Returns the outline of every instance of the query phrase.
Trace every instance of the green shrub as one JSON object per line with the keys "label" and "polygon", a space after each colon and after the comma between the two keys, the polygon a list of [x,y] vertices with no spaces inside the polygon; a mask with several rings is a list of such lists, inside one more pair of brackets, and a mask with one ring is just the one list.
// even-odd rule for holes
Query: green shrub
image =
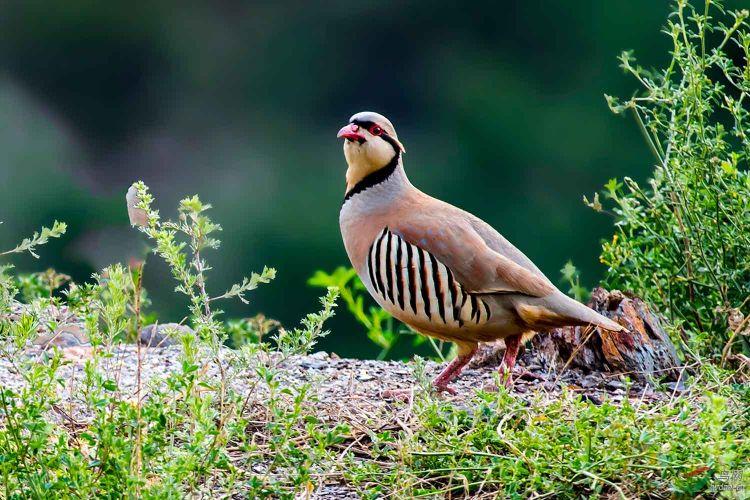
{"label": "green shrub", "polygon": [[[638,65],[631,52],[624,52],[620,58],[622,68],[635,77],[643,89],[633,97],[622,101],[606,96],[614,113],[632,113],[656,159],[653,176],[644,186],[627,177],[621,182],[612,179],[606,186],[607,203],[602,204],[597,196],[591,201],[584,199],[595,210],[611,209],[615,217],[616,232],[612,240],[604,244],[601,259],[609,268],[604,282],[605,286],[633,291],[670,317],[674,324],[684,326],[688,333],[687,349],[700,355],[718,357],[729,340],[728,316],[731,309],[743,309],[750,294],[750,138],[750,34],[747,27],[748,10],[725,13],[719,2],[708,0],[700,10],[684,0],[679,0],[664,31],[672,42],[671,59],[661,70],[647,70]],[[741,336],[744,353],[750,352],[747,337]]]}
{"label": "green shrub", "polygon": [[[326,332],[322,325],[332,316],[338,291],[330,288],[321,300],[322,311],[305,316],[299,328],[280,329],[272,338],[263,338],[277,324],[261,319],[222,323],[215,305],[222,299],[236,298],[247,303],[247,293],[273,278],[275,271],[266,268],[217,295],[210,294],[207,279],[210,268],[204,254],[220,245],[214,234],[220,229],[205,213],[210,207],[194,197],[181,201],[178,221],[163,221],[151,207],[152,198],[144,184],[137,183],[138,207],[142,214],[140,229],[155,242],[154,251],[167,262],[177,282],[176,290],[190,298],[189,319],[197,332],[180,335],[179,367],[142,383],[142,349],[137,348],[135,392],[121,388],[117,347],[133,338],[142,323],[146,297],[142,284],[144,265],[112,265],[95,275],[92,283],[71,284],[65,293],[52,296],[62,278],[53,271],[16,279],[9,264],[0,269],[0,357],[24,378],[24,386],[0,388],[0,498],[140,498],[179,498],[204,492],[215,494],[243,491],[249,496],[290,496],[310,483],[310,476],[347,429],[344,424],[326,425],[316,419],[308,407],[314,397],[306,383],[279,385],[279,366],[290,356],[308,352]],[[51,304],[65,304],[84,322],[92,347],[84,362],[82,379],[74,386],[83,410],[70,415],[61,394],[70,384],[59,371],[66,362],[60,349],[29,357],[27,347],[37,336],[40,325],[43,311]],[[34,251],[50,238],[62,236],[66,226],[57,223],[1,255]],[[229,382],[250,376],[255,382],[250,394],[236,391]],[[239,350],[218,350],[231,333]],[[19,286],[28,303],[17,318]],[[266,442],[256,443],[255,432],[261,432]],[[206,375],[211,364],[218,376]],[[264,473],[253,472],[255,465],[264,467]],[[309,447],[297,446],[303,440]]]}

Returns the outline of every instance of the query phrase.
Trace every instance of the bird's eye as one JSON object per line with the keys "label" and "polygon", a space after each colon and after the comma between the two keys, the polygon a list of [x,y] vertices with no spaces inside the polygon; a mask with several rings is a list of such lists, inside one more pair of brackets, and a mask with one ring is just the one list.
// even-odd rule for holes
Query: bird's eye
{"label": "bird's eye", "polygon": [[378,136],[382,134],[382,129],[377,125],[373,125],[370,129],[370,133],[376,136]]}

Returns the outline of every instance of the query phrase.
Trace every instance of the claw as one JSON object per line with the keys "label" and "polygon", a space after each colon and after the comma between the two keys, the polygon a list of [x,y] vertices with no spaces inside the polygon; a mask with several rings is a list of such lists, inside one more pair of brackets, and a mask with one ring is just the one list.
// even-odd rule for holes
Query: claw
{"label": "claw", "polygon": [[437,393],[446,392],[454,396],[458,394],[456,390],[451,387],[447,385],[439,385],[435,384],[434,383],[433,388]]}

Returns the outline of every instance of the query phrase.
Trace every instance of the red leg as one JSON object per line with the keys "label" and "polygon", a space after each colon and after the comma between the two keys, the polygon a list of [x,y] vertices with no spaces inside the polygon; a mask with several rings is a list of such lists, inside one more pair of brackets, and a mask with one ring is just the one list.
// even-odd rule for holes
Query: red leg
{"label": "red leg", "polygon": [[[471,359],[477,350],[477,344],[471,344],[457,343],[458,349],[458,356],[450,362],[433,381],[433,388],[438,392],[446,392],[455,395],[456,391],[447,385],[448,383],[457,376]],[[394,389],[390,390],[386,390],[381,393],[383,397],[399,399],[408,401],[412,394],[412,389]]]}
{"label": "red leg", "polygon": [[433,381],[433,386],[437,392],[448,392],[455,395],[456,391],[448,386],[448,383],[456,377],[469,362],[478,349],[476,344],[468,346],[463,344],[459,344],[459,353],[441,372]]}
{"label": "red leg", "polygon": [[504,339],[506,349],[499,369],[501,377],[504,381],[505,387],[510,387],[512,384],[512,370],[515,365],[521,342],[522,335],[519,334],[508,337]]}

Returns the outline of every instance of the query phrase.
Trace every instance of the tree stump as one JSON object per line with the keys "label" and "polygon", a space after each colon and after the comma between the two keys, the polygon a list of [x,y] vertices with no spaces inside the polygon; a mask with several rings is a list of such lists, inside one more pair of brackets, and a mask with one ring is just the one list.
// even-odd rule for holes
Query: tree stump
{"label": "tree stump", "polygon": [[[531,341],[532,349],[526,356],[526,362],[533,362],[530,357],[546,368],[559,371],[569,367],[578,368],[585,372],[609,372],[626,374],[632,378],[643,381],[655,378],[674,381],[679,379],[681,364],[675,348],[664,329],[660,320],[642,299],[616,291],[609,292],[601,287],[593,291],[588,306],[625,327],[628,331],[612,332],[593,326],[560,328],[536,335]],[[504,342],[483,345],[473,366],[484,366],[499,363],[504,351]]]}

